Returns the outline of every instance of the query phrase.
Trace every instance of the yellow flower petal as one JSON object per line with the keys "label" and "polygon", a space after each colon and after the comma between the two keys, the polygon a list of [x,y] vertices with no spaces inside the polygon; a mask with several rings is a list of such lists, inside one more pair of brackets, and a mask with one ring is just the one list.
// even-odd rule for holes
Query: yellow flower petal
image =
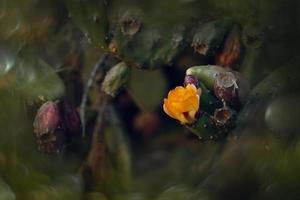
{"label": "yellow flower petal", "polygon": [[167,99],[165,99],[164,102],[163,108],[165,113],[172,117],[173,118],[177,119],[176,118],[176,115],[171,112],[168,108],[167,103],[168,105]]}
{"label": "yellow flower petal", "polygon": [[194,85],[190,84],[185,87],[179,86],[172,90],[168,92],[168,97],[164,99],[164,103],[163,108],[166,114],[175,119],[179,120],[181,123],[186,124],[190,124],[194,122],[195,120],[195,116],[199,108],[199,102],[200,98],[199,95],[201,94],[201,90],[198,91],[196,87]]}

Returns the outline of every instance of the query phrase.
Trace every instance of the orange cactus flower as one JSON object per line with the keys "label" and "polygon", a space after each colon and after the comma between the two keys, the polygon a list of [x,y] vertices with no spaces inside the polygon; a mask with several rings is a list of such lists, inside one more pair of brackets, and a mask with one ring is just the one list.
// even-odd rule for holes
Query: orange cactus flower
{"label": "orange cactus flower", "polygon": [[168,97],[164,99],[163,110],[164,108],[165,113],[169,115],[171,117],[178,120],[179,121],[183,124],[192,124],[195,120],[195,116],[199,108],[201,91],[200,88],[198,91],[197,89],[194,85],[190,84],[189,84],[185,87],[179,86],[172,90],[168,93]]}

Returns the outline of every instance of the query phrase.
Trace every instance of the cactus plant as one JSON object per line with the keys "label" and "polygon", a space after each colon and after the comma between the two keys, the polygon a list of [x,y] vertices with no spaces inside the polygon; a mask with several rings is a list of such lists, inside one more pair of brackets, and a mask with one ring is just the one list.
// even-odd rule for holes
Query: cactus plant
{"label": "cactus plant", "polygon": [[299,141],[297,124],[299,93],[299,2],[295,0],[244,0],[212,1],[199,0],[47,0],[0,0],[0,199],[205,199],[295,199],[299,197]]}

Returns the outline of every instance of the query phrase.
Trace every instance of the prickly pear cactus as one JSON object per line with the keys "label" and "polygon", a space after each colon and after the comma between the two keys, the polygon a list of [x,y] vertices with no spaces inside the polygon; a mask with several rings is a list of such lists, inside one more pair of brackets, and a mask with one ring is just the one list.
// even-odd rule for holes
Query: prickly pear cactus
{"label": "prickly pear cactus", "polygon": [[85,36],[97,47],[104,48],[107,40],[107,32],[108,34],[107,23],[108,23],[106,13],[107,15],[107,10],[108,2],[105,0],[99,0],[79,1],[67,0],[63,2],[65,2],[69,12],[69,17],[71,17],[74,21],[81,29]]}

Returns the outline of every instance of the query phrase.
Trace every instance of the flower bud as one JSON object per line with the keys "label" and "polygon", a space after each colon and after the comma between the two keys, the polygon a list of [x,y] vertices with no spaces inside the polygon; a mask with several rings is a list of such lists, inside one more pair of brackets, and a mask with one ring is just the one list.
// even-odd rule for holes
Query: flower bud
{"label": "flower bud", "polygon": [[54,102],[46,102],[46,103],[42,105],[38,111],[33,124],[36,135],[39,150],[45,153],[59,153],[63,146],[66,140],[65,131],[63,126],[62,125],[63,119],[62,119],[58,105]]}
{"label": "flower bud", "polygon": [[59,109],[56,103],[52,102],[47,102],[43,104],[38,111],[33,124],[35,133],[40,134],[38,135],[45,134],[48,132],[52,132],[59,128],[61,124],[61,120],[62,120],[60,116]]}
{"label": "flower bud", "polygon": [[186,85],[190,84],[194,85],[197,89],[199,85],[198,79],[194,76],[190,75],[186,75],[184,79],[184,86],[188,86]]}

